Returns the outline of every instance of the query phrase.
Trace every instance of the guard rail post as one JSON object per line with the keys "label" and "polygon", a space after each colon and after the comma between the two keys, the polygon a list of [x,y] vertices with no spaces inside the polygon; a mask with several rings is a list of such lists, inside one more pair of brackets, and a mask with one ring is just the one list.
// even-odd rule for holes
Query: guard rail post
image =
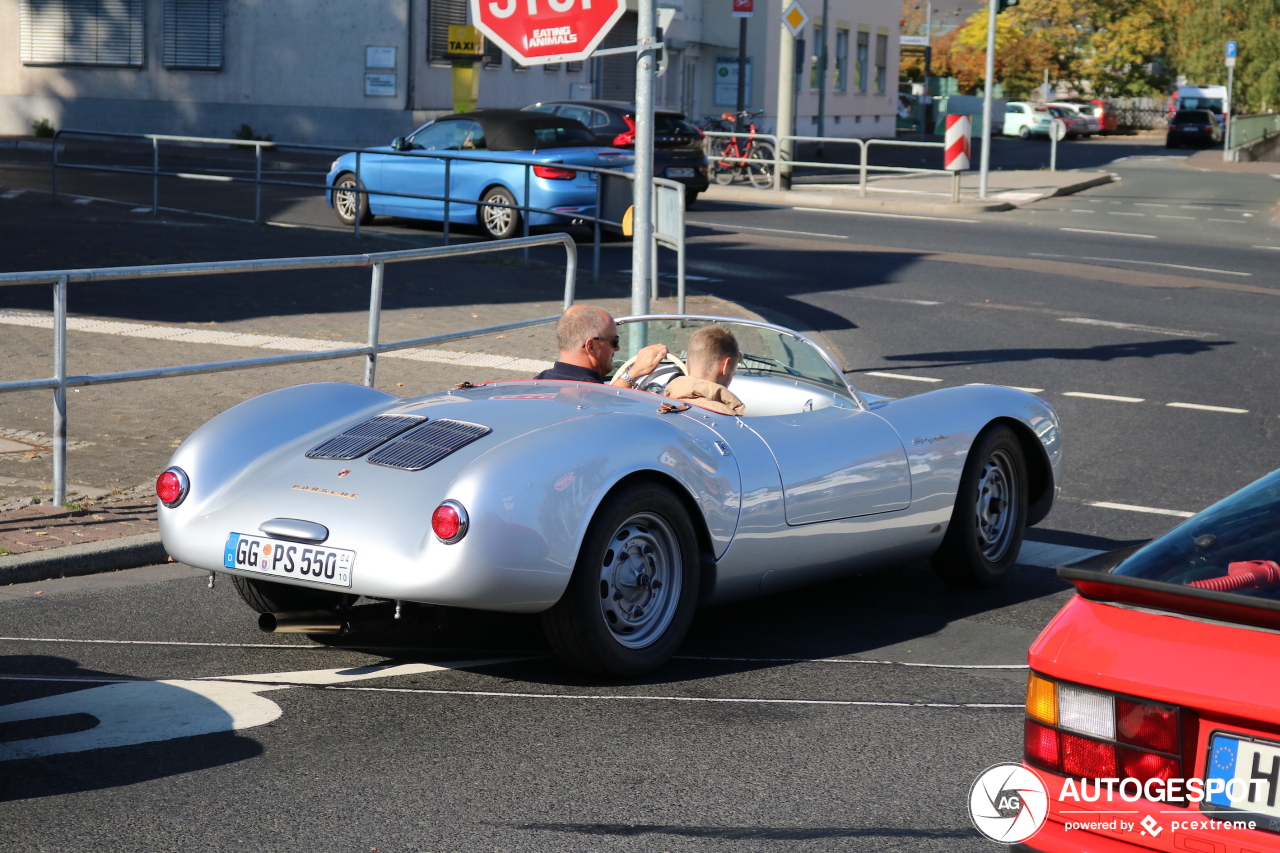
{"label": "guard rail post", "polygon": [[158,197],[159,175],[159,140],[152,136],[153,156],[153,193],[152,216],[158,218]]}
{"label": "guard rail post", "polygon": [[262,190],[261,178],[262,180],[262,145],[255,145],[255,208],[254,225],[263,225],[261,210]]}
{"label": "guard rail post", "polygon": [[593,218],[593,255],[592,282],[598,282],[600,277],[601,234],[600,221],[603,214],[602,208],[604,175],[596,173],[596,191],[595,212]]}
{"label": "guard rail post", "polygon": [[869,147],[866,142],[859,140],[860,156],[860,174],[859,181],[861,197],[866,198],[868,190],[868,165]]}
{"label": "guard rail post", "polygon": [[[522,236],[526,238],[530,236],[529,227],[530,229],[529,218],[531,171],[532,166],[526,163],[524,170],[524,190],[523,207],[521,208],[522,230]],[[526,245],[523,249],[523,262],[526,269],[529,265],[530,258],[529,249]]]}
{"label": "guard rail post", "polygon": [[67,354],[66,340],[68,276],[63,275],[53,285],[54,378],[57,384],[54,390],[54,398],[51,445],[53,474],[53,501],[56,506],[62,506],[66,500],[66,468],[67,404],[66,398]]}
{"label": "guard rail post", "polygon": [[367,342],[371,350],[366,356],[364,385],[368,387],[375,387],[378,348],[385,267],[385,262],[379,261],[373,264],[371,279],[370,301]]}
{"label": "guard rail post", "polygon": [[443,244],[447,246],[450,242],[450,219],[451,209],[450,200],[452,195],[451,184],[451,168],[452,158],[444,157],[445,178],[443,234]]}
{"label": "guard rail post", "polygon": [[[360,226],[362,202],[367,202],[367,196],[362,194],[363,188],[363,183],[361,177],[361,153],[358,149],[355,153],[355,172],[356,186],[353,193],[355,197],[354,220],[354,237],[358,240],[360,237]],[[335,197],[334,202],[335,210],[337,205],[337,201]]]}
{"label": "guard rail post", "polygon": [[51,150],[51,202],[56,204],[58,192],[58,160],[57,156],[58,136],[61,131],[55,131],[52,141]]}
{"label": "guard rail post", "polygon": [[[677,314],[684,314],[686,305],[686,266],[685,259],[686,237],[685,194],[681,192],[678,199],[678,233],[677,262]],[[775,147],[775,156],[778,151]],[[777,172],[775,168],[775,181]]]}
{"label": "guard rail post", "polygon": [[566,270],[565,291],[563,307],[567,311],[574,303],[576,288],[577,266],[577,248],[573,238],[563,234],[563,244],[566,250]]}

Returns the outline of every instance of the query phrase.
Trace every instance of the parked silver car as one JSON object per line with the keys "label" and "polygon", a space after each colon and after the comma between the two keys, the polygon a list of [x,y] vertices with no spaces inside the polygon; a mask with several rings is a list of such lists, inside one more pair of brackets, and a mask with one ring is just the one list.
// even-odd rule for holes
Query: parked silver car
{"label": "parked silver car", "polygon": [[[624,350],[660,340],[674,354],[636,390],[579,382],[515,380],[402,398],[372,388],[338,383],[303,385],[276,391],[240,404],[199,428],[176,452],[158,483],[160,527],[168,553],[191,565],[230,575],[263,624],[317,632],[341,630],[354,596],[541,615],[551,646],[574,667],[610,675],[633,676],[657,669],[676,651],[698,606],[757,596],[874,566],[930,558],[941,576],[963,586],[998,583],[1016,559],[1025,527],[1044,518],[1056,498],[1062,469],[1057,414],[1042,398],[1008,387],[964,385],[893,400],[858,392],[828,354],[800,332],[751,320],[666,315],[619,319]],[[716,414],[660,395],[667,381],[685,371],[681,357],[694,330],[713,320],[731,328],[743,352],[731,390],[747,404],[744,417]]]}

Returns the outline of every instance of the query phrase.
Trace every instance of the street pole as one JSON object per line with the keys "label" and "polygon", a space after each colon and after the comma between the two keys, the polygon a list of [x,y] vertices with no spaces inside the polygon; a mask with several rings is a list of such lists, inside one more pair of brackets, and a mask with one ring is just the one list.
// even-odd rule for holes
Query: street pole
{"label": "street pole", "polygon": [[987,198],[993,99],[995,38],[996,34],[997,6],[998,0],[989,0],[989,15],[985,69],[985,85],[983,111],[979,197],[983,199]]}
{"label": "street pole", "polygon": [[926,23],[925,32],[926,42],[924,56],[924,92],[921,99],[920,119],[921,123],[921,138],[933,130],[930,122],[932,110],[932,96],[930,83],[932,52],[931,44],[932,28],[932,2],[927,2],[926,7]]}
{"label": "street pole", "polygon": [[795,67],[795,38],[785,22],[780,25],[779,59],[776,132],[778,136],[777,154],[779,161],[776,171],[777,177],[777,188],[787,190],[791,189],[791,162],[793,141],[786,137],[794,135]]}
{"label": "street pole", "polygon": [[[637,52],[636,99],[636,132],[634,148],[632,282],[631,313],[636,314],[650,313],[650,291],[653,272],[653,153],[655,56],[652,48],[656,33],[655,0],[638,0],[637,44],[645,48]],[[645,324],[633,324],[629,346],[632,356],[644,345]]]}
{"label": "street pole", "polygon": [[[818,89],[817,137],[825,137],[825,96],[827,69],[827,43],[829,39],[829,0],[823,0],[822,10],[821,41],[818,52],[818,68],[819,74]],[[819,142],[815,152],[820,159],[825,153],[824,143]]]}
{"label": "street pole", "polygon": [[1223,134],[1224,138],[1223,147],[1223,160],[1228,162],[1230,155],[1230,128],[1233,117],[1233,108],[1232,103],[1234,63],[1227,66],[1228,74],[1228,82],[1223,112],[1224,118]]}
{"label": "street pole", "polygon": [[747,55],[747,29],[748,17],[739,17],[738,69],[736,111],[739,115],[735,116],[735,130],[744,130],[744,122],[740,114],[746,110],[746,77]]}

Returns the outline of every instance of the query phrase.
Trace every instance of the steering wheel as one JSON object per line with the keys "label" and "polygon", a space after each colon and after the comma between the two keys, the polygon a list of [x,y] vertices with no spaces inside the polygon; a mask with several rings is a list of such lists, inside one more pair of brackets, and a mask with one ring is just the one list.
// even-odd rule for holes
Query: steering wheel
{"label": "steering wheel", "polygon": [[[688,375],[687,365],[680,358],[669,352],[654,370],[653,372],[639,379],[636,386],[637,390],[641,390],[659,394],[663,394],[666,386],[676,375]],[[629,370],[639,356],[634,356],[629,359],[615,372],[615,376]]]}

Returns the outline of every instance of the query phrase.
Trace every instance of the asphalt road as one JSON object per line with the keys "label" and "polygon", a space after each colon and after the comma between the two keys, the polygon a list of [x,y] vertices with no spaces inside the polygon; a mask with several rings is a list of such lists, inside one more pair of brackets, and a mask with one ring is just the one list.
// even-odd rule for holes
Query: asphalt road
{"label": "asphalt road", "polygon": [[[1108,166],[1122,181],[1017,211],[980,217],[894,216],[704,204],[690,215],[689,270],[697,287],[824,335],[860,388],[895,397],[973,381],[1036,388],[1061,414],[1067,457],[1063,496],[1005,586],[980,592],[947,590],[924,565],[900,566],[753,602],[703,610],[679,658],[650,680],[626,684],[583,681],[548,658],[534,620],[413,612],[398,626],[382,612],[361,635],[329,648],[260,634],[228,583],[210,592],[193,572],[176,565],[0,590],[0,818],[0,849],[496,849],[991,850],[969,825],[963,805],[972,778],[991,763],[1019,758],[1025,648],[1070,593],[1049,568],[1063,553],[1047,546],[1106,549],[1149,538],[1279,465],[1274,324],[1277,178],[1193,170],[1149,146]],[[355,321],[356,308],[323,319],[272,302],[270,313],[235,318],[313,336]],[[422,243],[439,239],[435,226],[391,220],[373,229],[390,239]],[[325,225],[328,210],[306,198],[273,201],[273,214]],[[43,735],[64,735],[56,754],[18,759],[13,751]],[[156,307],[125,301],[93,312],[114,322]],[[606,245],[606,270],[629,267],[627,243]],[[0,173],[11,188],[37,174],[19,164]],[[181,322],[177,301],[145,322]],[[189,311],[209,311],[216,297],[196,293]],[[225,202],[185,188],[183,203]],[[83,194],[105,199],[108,180]],[[527,341],[510,354],[533,355]]]}

